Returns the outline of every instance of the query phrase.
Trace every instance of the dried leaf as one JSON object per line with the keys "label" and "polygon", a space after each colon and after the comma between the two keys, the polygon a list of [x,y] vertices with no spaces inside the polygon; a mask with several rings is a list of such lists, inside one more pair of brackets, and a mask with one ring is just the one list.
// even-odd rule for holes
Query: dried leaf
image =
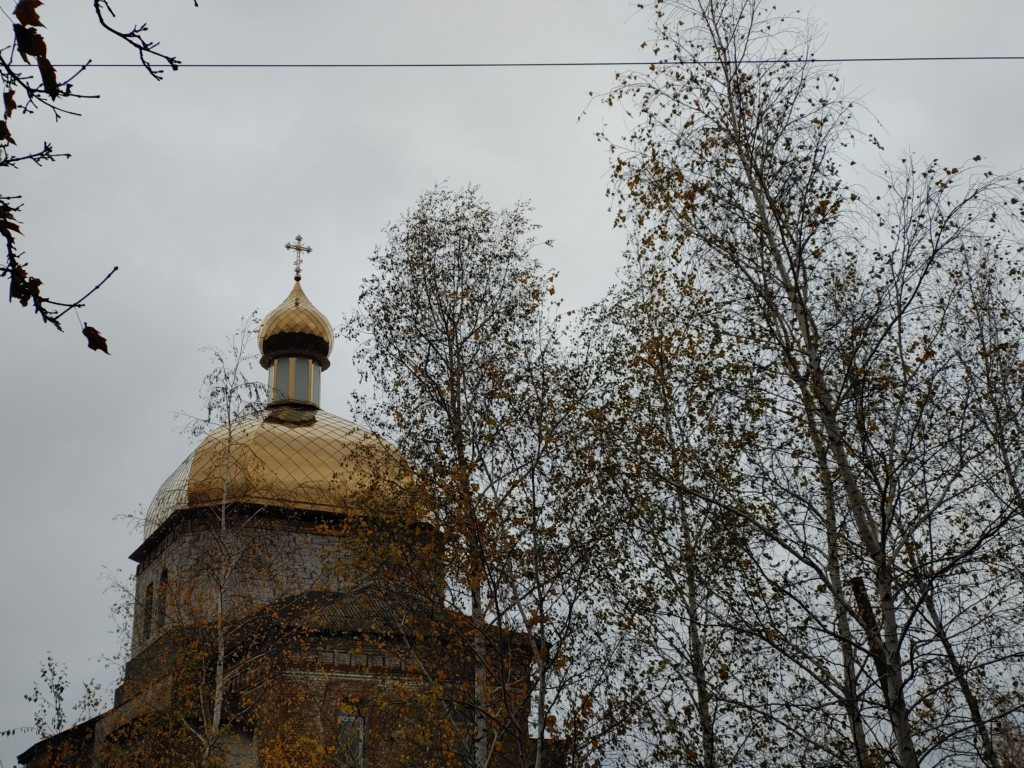
{"label": "dried leaf", "polygon": [[17,106],[14,97],[14,90],[9,90],[4,92],[4,120],[8,119],[13,113]]}
{"label": "dried leaf", "polygon": [[24,61],[28,64],[28,57],[46,57],[46,47],[45,42],[41,35],[34,29],[18,24],[13,24],[14,33],[19,53]]}
{"label": "dried leaf", "polygon": [[45,26],[40,20],[37,10],[43,3],[39,0],[20,0],[14,10],[14,14],[20,23],[27,26],[43,27]]}
{"label": "dried leaf", "polygon": [[100,333],[97,329],[84,323],[82,331],[87,339],[87,343],[89,348],[96,351],[101,351],[109,355],[110,354],[107,348],[107,341]]}
{"label": "dried leaf", "polygon": [[0,201],[0,233],[9,243],[13,241],[14,233],[20,234],[20,228],[18,223],[14,217],[14,210],[5,202]]}
{"label": "dried leaf", "polygon": [[23,267],[19,267],[12,272],[9,295],[11,300],[16,300],[23,306],[27,306],[31,301],[37,308],[42,300],[40,292],[42,281],[38,278],[28,275]]}
{"label": "dried leaf", "polygon": [[9,130],[6,120],[0,122],[0,141],[5,141],[11,144],[16,144],[16,142],[13,138]]}
{"label": "dried leaf", "polygon": [[37,58],[37,63],[44,89],[53,101],[60,95],[56,72],[52,65],[44,55]]}

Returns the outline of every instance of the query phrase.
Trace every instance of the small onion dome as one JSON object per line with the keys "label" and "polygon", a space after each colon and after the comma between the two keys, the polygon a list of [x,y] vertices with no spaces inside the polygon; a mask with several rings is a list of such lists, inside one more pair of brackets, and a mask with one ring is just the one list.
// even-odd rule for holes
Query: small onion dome
{"label": "small onion dome", "polygon": [[364,513],[373,499],[379,501],[400,488],[408,488],[409,472],[397,449],[389,442],[357,424],[319,410],[281,406],[215,429],[160,487],[145,516],[144,534],[147,539],[174,513],[184,509],[218,507],[223,503],[241,504],[352,515]]}
{"label": "small onion dome", "polygon": [[309,300],[302,289],[300,281],[296,279],[293,289],[283,303],[268,314],[264,320],[259,336],[262,366],[269,369],[274,358],[289,356],[300,356],[312,358],[325,370],[329,367],[329,355],[333,345],[333,330],[329,321]]}

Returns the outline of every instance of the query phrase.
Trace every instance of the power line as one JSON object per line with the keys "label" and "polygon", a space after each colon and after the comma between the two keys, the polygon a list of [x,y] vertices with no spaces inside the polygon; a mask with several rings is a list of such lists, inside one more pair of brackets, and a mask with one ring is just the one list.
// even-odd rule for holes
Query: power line
{"label": "power line", "polygon": [[[314,63],[310,62],[290,63],[177,63],[178,68],[211,69],[483,69],[516,68],[657,67],[681,64],[713,65],[720,62],[713,60],[698,60],[685,62],[671,61],[623,61],[506,62],[436,62],[382,63],[364,62],[342,63]],[[855,57],[756,59],[741,60],[734,63],[755,65],[816,63],[823,64],[876,63],[1000,62],[1024,61],[1024,55],[982,55],[978,56],[913,56]],[[88,63],[89,68],[141,68],[141,63]],[[58,66],[69,67],[82,65],[63,64]]]}

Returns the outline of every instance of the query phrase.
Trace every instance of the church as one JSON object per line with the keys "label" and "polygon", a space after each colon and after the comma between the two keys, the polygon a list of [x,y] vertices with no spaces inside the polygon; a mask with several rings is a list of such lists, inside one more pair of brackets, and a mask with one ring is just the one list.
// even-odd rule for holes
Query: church
{"label": "church", "polygon": [[[329,367],[334,334],[330,322],[308,299],[302,287],[301,258],[309,250],[300,237],[286,247],[296,253],[295,280],[285,300],[264,318],[258,335],[260,362],[268,376],[266,394],[255,407],[243,396],[253,385],[235,378],[228,364],[214,393],[220,423],[163,483],[146,512],[142,542],[130,556],[136,566],[129,659],[109,711],[35,744],[18,758],[28,768],[71,766],[225,766],[230,768],[420,766],[472,766],[483,753],[492,767],[528,764],[532,753],[528,730],[530,655],[523,639],[474,626],[469,617],[445,604],[444,540],[433,520],[428,497],[395,447],[381,436],[320,408],[320,379]],[[481,696],[488,696],[486,730],[480,729]]]}

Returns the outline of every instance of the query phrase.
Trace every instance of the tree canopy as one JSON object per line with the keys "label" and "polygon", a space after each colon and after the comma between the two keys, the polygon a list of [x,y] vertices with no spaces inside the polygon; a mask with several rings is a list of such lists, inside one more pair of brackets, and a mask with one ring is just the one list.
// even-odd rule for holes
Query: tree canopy
{"label": "tree canopy", "polygon": [[[359,311],[347,328],[361,344],[356,361],[373,386],[367,399],[358,403],[358,415],[394,439],[426,488],[445,544],[446,600],[453,609],[470,615],[474,628],[470,643],[477,674],[471,709],[474,713],[473,766],[498,765],[494,748],[516,680],[508,679],[496,689],[489,683],[493,638],[506,636],[507,654],[524,654],[532,672],[532,703],[526,700],[529,737],[518,742],[538,745],[509,764],[541,766],[547,742],[553,739],[581,763],[600,749],[589,737],[603,726],[593,718],[594,700],[615,649],[597,631],[592,598],[604,521],[579,515],[580,493],[572,476],[586,386],[585,373],[566,348],[552,273],[545,273],[531,251],[536,245],[526,203],[495,211],[473,187],[453,191],[441,185],[425,193],[408,213],[386,230],[386,243],[373,254],[374,274],[362,284]],[[514,658],[504,663],[514,672]]]}
{"label": "tree canopy", "polygon": [[[750,425],[744,434],[721,436],[728,451],[682,454],[679,470],[660,479],[680,502],[743,533],[730,575],[702,567],[701,586],[724,596],[696,601],[707,616],[673,607],[662,590],[650,609],[689,634],[678,659],[660,669],[679,678],[671,702],[696,692],[703,743],[678,735],[670,719],[652,723],[657,746],[705,766],[759,763],[859,765],[1004,764],[993,733],[1019,728],[1018,680],[1023,658],[1015,545],[1021,522],[1021,328],[1021,180],[988,172],[974,160],[953,165],[906,156],[889,163],[877,143],[857,130],[858,105],[844,96],[838,76],[814,62],[808,26],[757,0],[683,0],[653,3],[663,67],[625,75],[607,100],[628,105],[637,121],[627,141],[614,147],[613,188],[620,222],[636,235],[638,264],[655,264],[660,286],[688,280],[711,316],[674,328],[686,340],[710,324],[721,348],[679,344],[671,360],[697,384],[668,389],[672,411],[692,415],[683,435],[697,443],[721,423]],[[709,631],[734,655],[716,674],[702,673],[694,661]],[[884,164],[872,175],[859,175],[850,154],[863,145],[876,147]],[[665,334],[660,328],[638,335],[644,365]],[[735,747],[737,718],[750,722],[739,753],[718,746],[727,735]],[[656,298],[632,305],[633,317],[664,311]],[[662,633],[651,651],[664,662],[669,635]]]}

